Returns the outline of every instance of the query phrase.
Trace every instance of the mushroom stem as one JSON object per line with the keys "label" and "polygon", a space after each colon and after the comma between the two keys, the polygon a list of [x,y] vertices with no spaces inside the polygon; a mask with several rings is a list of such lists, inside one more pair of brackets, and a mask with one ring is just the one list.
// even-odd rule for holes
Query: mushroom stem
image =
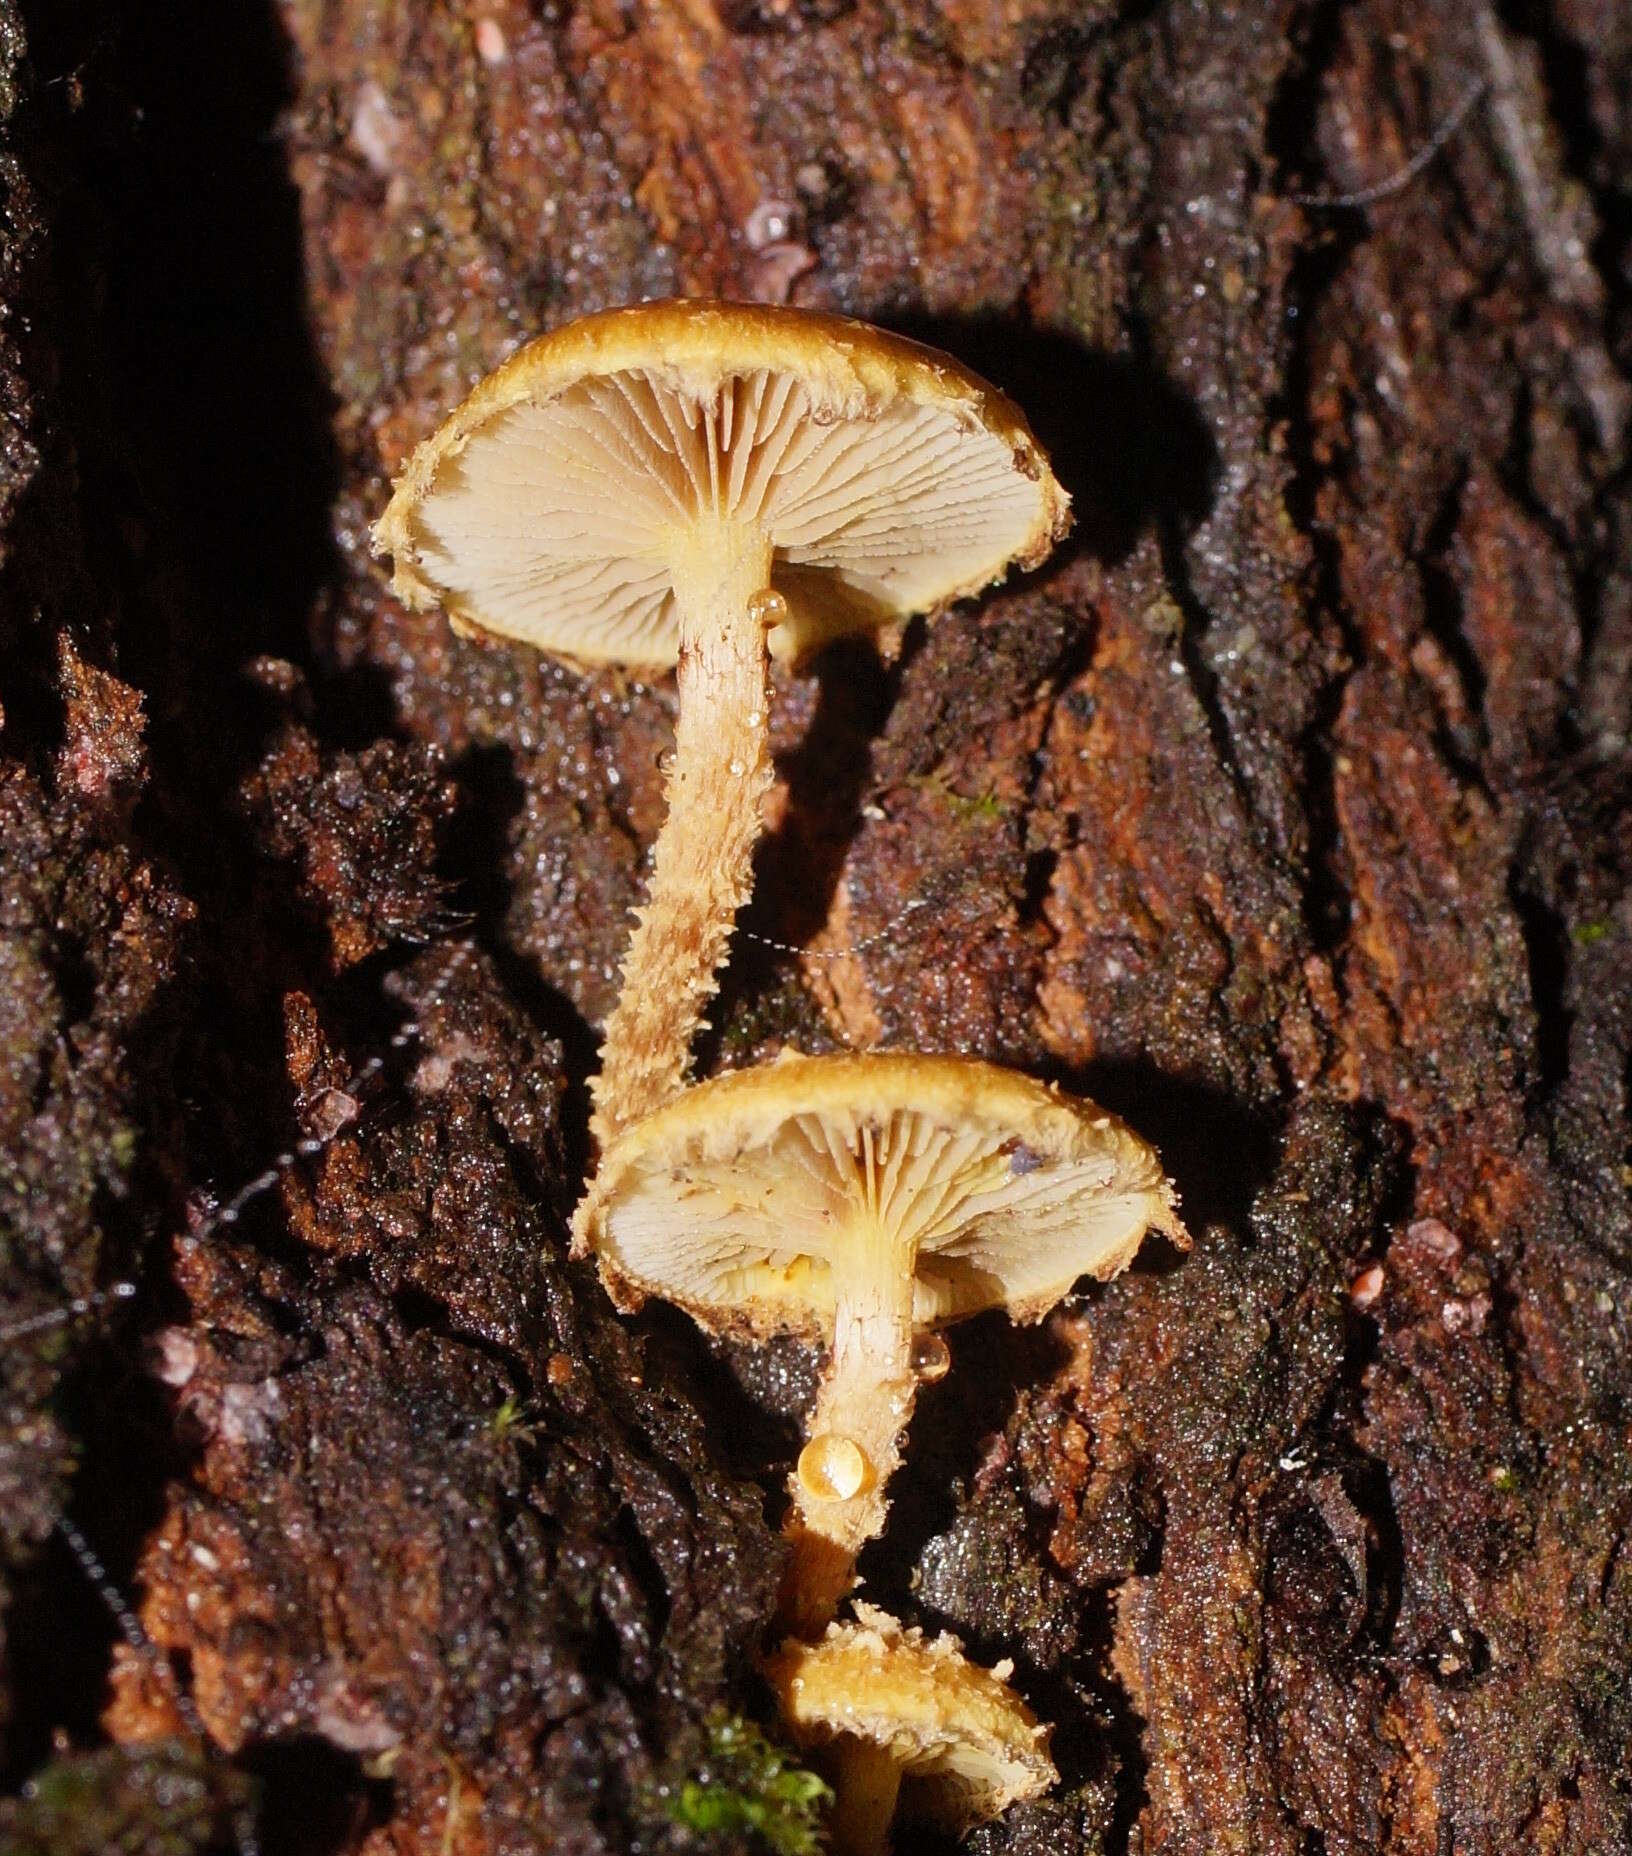
{"label": "mushroom stem", "polygon": [[[885,1489],[900,1459],[899,1438],[910,1418],[917,1386],[912,1366],[915,1249],[876,1216],[856,1217],[852,1229],[853,1262],[832,1271],[838,1288],[832,1355],[808,1423],[809,1440],[789,1485],[794,1503],[784,1525],[792,1547],[782,1593],[784,1616],[801,1635],[815,1636],[831,1619],[852,1583],[855,1562],[864,1544],[883,1530],[888,1506]],[[822,1472],[823,1461],[847,1443],[860,1453],[861,1475],[853,1492],[838,1488]]]}
{"label": "mushroom stem", "polygon": [[891,1746],[844,1734],[834,1744],[828,1757],[836,1797],[827,1821],[831,1856],[884,1856],[890,1845],[889,1834],[902,1778],[902,1767]]}
{"label": "mushroom stem", "polygon": [[735,912],[751,891],[752,852],[762,830],[761,806],[772,777],[768,745],[769,676],[766,631],[784,609],[770,587],[772,544],[756,526],[699,521],[677,538],[669,556],[679,625],[678,710],[674,756],[667,791],[669,812],[656,843],[650,888],[624,962],[622,990],[606,1029],[599,1074],[592,1083],[592,1131],[603,1149],[619,1132],[666,1102],[684,1086],[690,1047],[733,933]]}

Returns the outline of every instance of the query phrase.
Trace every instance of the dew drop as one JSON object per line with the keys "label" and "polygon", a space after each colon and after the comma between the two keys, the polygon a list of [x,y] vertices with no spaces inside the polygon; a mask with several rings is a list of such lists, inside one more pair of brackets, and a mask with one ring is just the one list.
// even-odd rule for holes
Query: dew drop
{"label": "dew drop", "polygon": [[919,1384],[935,1384],[947,1374],[951,1363],[950,1348],[939,1334],[927,1333],[919,1336],[914,1340],[911,1359],[912,1371]]}
{"label": "dew drop", "polygon": [[749,600],[748,611],[750,619],[767,629],[785,623],[790,615],[786,599],[772,588],[764,588]]}
{"label": "dew drop", "polygon": [[814,1499],[822,1501],[848,1500],[860,1492],[868,1480],[870,1468],[866,1455],[852,1439],[837,1433],[821,1433],[807,1441],[798,1459],[797,1472],[801,1487]]}
{"label": "dew drop", "polygon": [[746,771],[745,763],[739,759],[733,759],[729,764],[729,772],[734,777],[741,777]]}

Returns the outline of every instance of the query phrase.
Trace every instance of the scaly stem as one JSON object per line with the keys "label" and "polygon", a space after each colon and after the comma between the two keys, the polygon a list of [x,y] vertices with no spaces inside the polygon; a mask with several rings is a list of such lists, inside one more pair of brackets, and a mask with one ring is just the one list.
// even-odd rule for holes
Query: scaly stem
{"label": "scaly stem", "polygon": [[768,744],[769,677],[762,595],[770,586],[771,546],[759,530],[720,522],[699,525],[675,543],[670,562],[679,620],[678,713],[673,763],[667,790],[669,810],[655,847],[652,881],[624,962],[622,991],[605,1031],[600,1072],[592,1084],[592,1132],[603,1149],[620,1131],[660,1106],[684,1086],[692,1043],[729,946],[737,910],[751,892],[752,852],[762,830],[761,807],[772,778]]}
{"label": "scaly stem", "polygon": [[833,1258],[833,1279],[837,1288],[833,1351],[806,1429],[811,1440],[845,1439],[858,1448],[865,1465],[864,1480],[854,1494],[836,1499],[823,1493],[808,1473],[808,1451],[790,1481],[793,1506],[783,1526],[792,1547],[782,1593],[783,1614],[797,1634],[813,1639],[829,1621],[852,1584],[855,1562],[863,1546],[883,1530],[888,1508],[885,1488],[899,1461],[899,1436],[909,1421],[916,1393],[912,1356],[915,1246],[902,1240],[877,1217],[857,1216],[852,1223],[848,1259]]}
{"label": "scaly stem", "polygon": [[902,1776],[901,1763],[889,1748],[846,1734],[835,1742],[829,1760],[834,1782],[835,1801],[829,1816],[829,1847],[833,1856],[884,1856],[890,1845],[890,1833]]}

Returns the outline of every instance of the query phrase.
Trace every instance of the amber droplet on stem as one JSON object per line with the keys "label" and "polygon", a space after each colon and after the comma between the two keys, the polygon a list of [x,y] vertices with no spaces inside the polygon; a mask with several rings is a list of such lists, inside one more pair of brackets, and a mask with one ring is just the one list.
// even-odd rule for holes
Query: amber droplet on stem
{"label": "amber droplet on stem", "polygon": [[867,1481],[870,1467],[866,1455],[852,1439],[835,1433],[826,1432],[809,1439],[798,1458],[797,1472],[800,1482],[814,1499],[826,1501],[848,1500],[861,1492]]}
{"label": "amber droplet on stem", "polygon": [[767,587],[755,594],[749,602],[749,615],[752,620],[768,630],[785,623],[790,615],[786,599],[772,588]]}
{"label": "amber droplet on stem", "polygon": [[916,1337],[913,1344],[911,1363],[915,1378],[921,1384],[936,1383],[945,1376],[951,1364],[950,1347],[940,1335],[926,1332]]}

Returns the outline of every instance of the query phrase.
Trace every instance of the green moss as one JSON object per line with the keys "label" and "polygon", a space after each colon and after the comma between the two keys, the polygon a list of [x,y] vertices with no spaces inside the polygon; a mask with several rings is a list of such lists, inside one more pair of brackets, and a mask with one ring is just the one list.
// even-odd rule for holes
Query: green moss
{"label": "green moss", "polygon": [[955,821],[960,824],[1000,822],[1007,814],[1008,809],[994,790],[990,788],[975,796],[960,793],[951,785],[948,770],[941,768],[927,774],[912,776],[905,782],[908,786],[930,793],[945,806]]}
{"label": "green moss", "polygon": [[497,1439],[511,1438],[521,1441],[530,1441],[535,1433],[535,1413],[528,1403],[511,1393],[487,1420],[488,1431]]}
{"label": "green moss", "polygon": [[820,1811],[832,1794],[817,1776],[796,1765],[753,1724],[737,1716],[720,1714],[708,1722],[705,1756],[697,1769],[669,1791],[663,1805],[669,1818],[700,1835],[755,1835],[778,1856],[814,1856],[820,1847]]}
{"label": "green moss", "polygon": [[107,1749],[96,1753],[58,1758],[34,1774],[21,1798],[0,1800],[0,1851],[6,1856],[196,1856],[236,1839],[239,1820],[245,1816],[252,1796],[247,1780],[230,1768],[204,1760],[179,1742],[164,1742],[137,1749]]}

